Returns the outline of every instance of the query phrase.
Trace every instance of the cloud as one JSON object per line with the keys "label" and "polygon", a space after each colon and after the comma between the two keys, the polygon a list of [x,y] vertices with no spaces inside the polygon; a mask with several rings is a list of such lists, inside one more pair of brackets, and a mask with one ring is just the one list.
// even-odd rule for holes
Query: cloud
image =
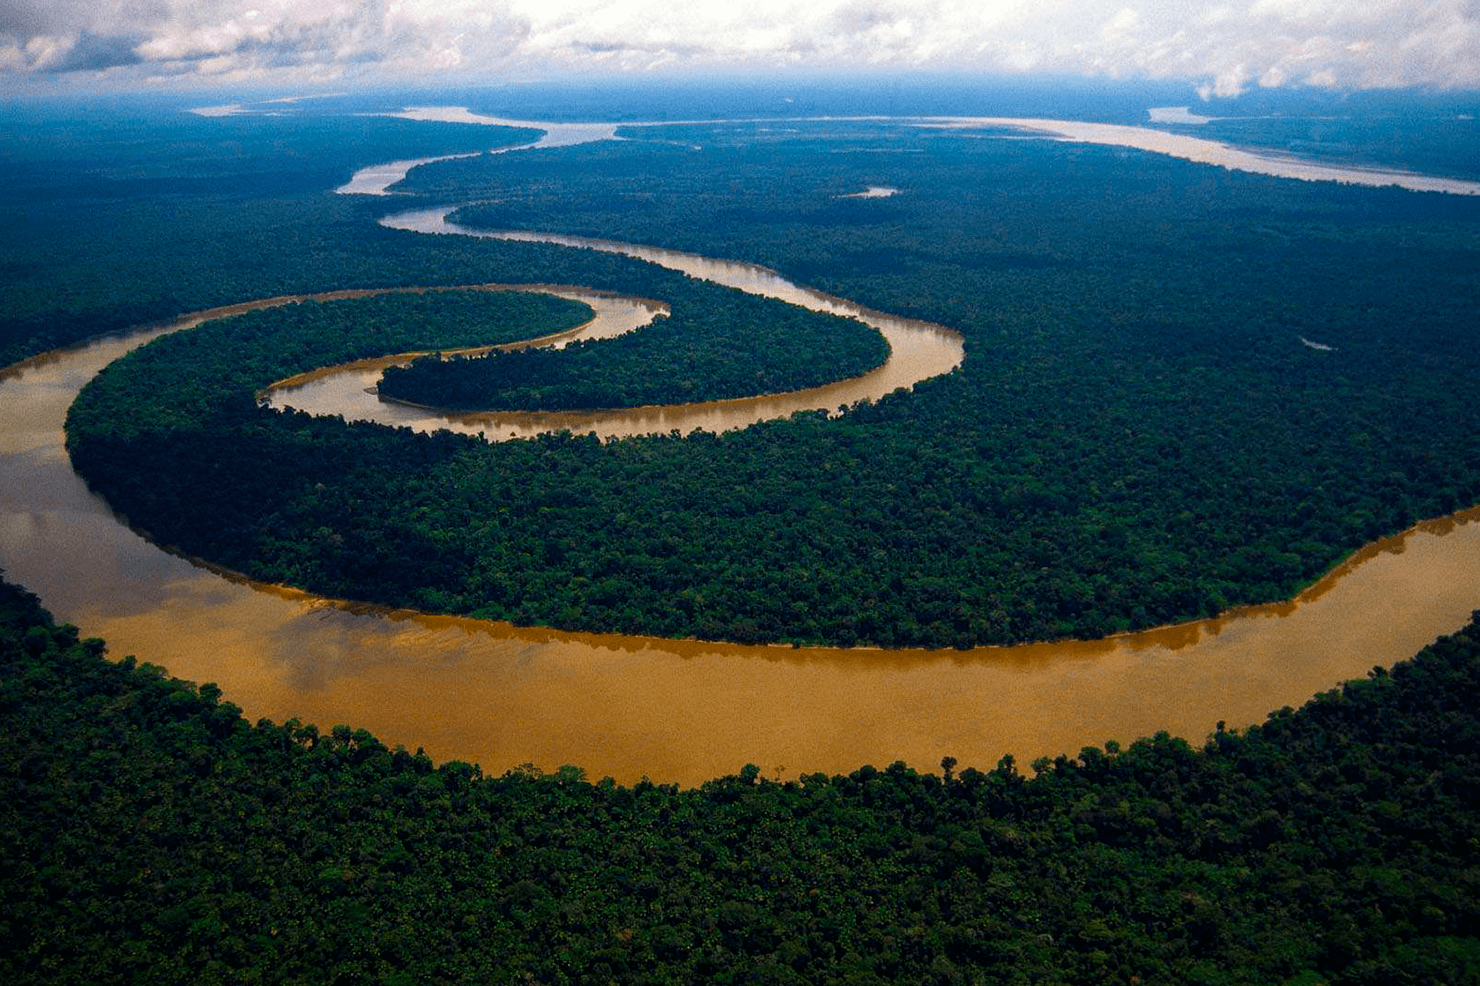
{"label": "cloud", "polygon": [[139,42],[137,38],[114,36],[99,36],[82,31],[60,58],[52,64],[52,72],[97,71],[115,67],[138,64],[141,59],[134,49]]}
{"label": "cloud", "polygon": [[142,65],[151,75],[235,78],[315,75],[330,77],[376,65],[403,76],[489,65],[512,54],[527,37],[527,25],[496,4],[451,0],[439,3],[416,0],[122,0],[41,2],[37,0],[14,0],[0,12],[0,70],[58,74]]}
{"label": "cloud", "polygon": [[753,0],[744,6],[726,0],[294,0],[0,0],[0,72],[48,74],[97,73],[227,78],[388,77],[582,71],[640,72],[654,69],[779,66],[924,68],[1188,79],[1210,97],[1235,95],[1255,86],[1391,87],[1417,84],[1480,88],[1480,7],[1475,0],[968,0]]}

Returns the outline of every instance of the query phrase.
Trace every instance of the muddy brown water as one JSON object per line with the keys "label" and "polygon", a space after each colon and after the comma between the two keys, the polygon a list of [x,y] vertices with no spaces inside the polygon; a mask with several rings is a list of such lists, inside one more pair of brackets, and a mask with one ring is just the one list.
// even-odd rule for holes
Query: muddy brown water
{"label": "muddy brown water", "polygon": [[[410,232],[552,243],[627,255],[749,293],[774,298],[813,310],[860,320],[881,332],[891,349],[885,364],[861,376],[818,387],[760,397],[693,404],[584,412],[441,413],[379,398],[374,389],[386,360],[345,365],[281,382],[265,391],[269,405],[427,431],[442,428],[495,440],[526,437],[563,428],[582,434],[592,432],[605,439],[655,433],[732,430],[807,410],[833,410],[862,401],[875,401],[894,391],[952,370],[965,358],[961,335],[931,323],[888,315],[824,293],[796,285],[765,267],[658,248],[582,237],[522,232],[482,232],[447,222],[448,206],[400,213],[382,219],[382,225]],[[582,294],[578,299],[598,307],[598,322],[579,338],[608,336],[640,327],[657,311],[652,302],[624,321],[599,306],[597,300]]]}
{"label": "muddy brown water", "polygon": [[770,777],[902,761],[931,770],[945,754],[985,768],[1009,751],[1022,761],[1165,730],[1199,742],[1219,719],[1241,726],[1373,667],[1406,659],[1437,635],[1457,629],[1480,602],[1480,510],[1471,510],[1369,546],[1293,602],[1238,611],[1216,620],[1095,641],[942,652],[766,647],[568,633],[358,606],[225,576],[164,551],[126,528],[72,471],[63,446],[64,413],[82,386],[105,365],[153,336],[197,324],[202,318],[294,300],[276,299],[212,312],[40,358],[0,374],[0,563],[9,578],[31,588],[57,617],[109,642],[111,655],[135,654],[189,680],[217,683],[248,717],[365,727],[387,743],[477,763],[493,774],[522,764],[583,766],[590,776],[695,783],[754,762]]}

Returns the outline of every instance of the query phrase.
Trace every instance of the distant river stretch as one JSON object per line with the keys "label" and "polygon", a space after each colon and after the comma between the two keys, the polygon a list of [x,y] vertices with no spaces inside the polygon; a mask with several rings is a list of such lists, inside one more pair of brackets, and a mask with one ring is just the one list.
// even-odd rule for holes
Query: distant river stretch
{"label": "distant river stretch", "polygon": [[[1171,156],[1194,163],[1290,179],[1334,182],[1375,187],[1395,186],[1414,191],[1427,191],[1480,196],[1480,182],[1424,175],[1409,172],[1326,163],[1259,150],[1239,148],[1223,142],[1149,127],[1037,118],[984,117],[914,117],[860,116],[856,117],[793,118],[746,121],[662,121],[619,125],[632,128],[659,128],[672,125],[745,122],[788,122],[793,123],[872,122],[958,131],[1007,129],[1058,141],[1114,146]],[[414,120],[534,128],[544,131],[541,139],[529,144],[491,150],[491,154],[619,139],[617,124],[522,121],[476,114],[463,107],[415,107],[392,116]],[[348,183],[335,190],[342,194],[385,194],[415,166],[476,155],[462,154],[380,164],[358,171]],[[860,197],[882,197],[902,190],[869,188]],[[1206,118],[1188,117],[1203,122]]]}
{"label": "distant river stretch", "polygon": [[[34,360],[0,374],[0,568],[36,593],[57,616],[109,641],[112,655],[135,653],[186,679],[216,682],[249,716],[363,726],[388,743],[479,763],[494,774],[524,763],[583,766],[591,776],[696,783],[754,762],[768,775],[841,770],[901,760],[929,770],[946,754],[985,768],[1010,751],[1022,762],[1166,729],[1198,743],[1219,719],[1241,726],[1373,667],[1405,659],[1437,635],[1457,629],[1476,605],[1474,574],[1480,570],[1480,510],[1429,523],[1364,550],[1294,602],[1248,609],[1214,620],[1098,641],[940,652],[767,647],[576,634],[357,606],[225,576],[169,554],[128,530],[73,472],[62,445],[64,413],[83,385],[108,363],[159,334],[191,328],[203,318],[276,302],[263,302],[198,315]],[[757,268],[691,257],[716,270]],[[443,213],[414,213],[433,227]]]}

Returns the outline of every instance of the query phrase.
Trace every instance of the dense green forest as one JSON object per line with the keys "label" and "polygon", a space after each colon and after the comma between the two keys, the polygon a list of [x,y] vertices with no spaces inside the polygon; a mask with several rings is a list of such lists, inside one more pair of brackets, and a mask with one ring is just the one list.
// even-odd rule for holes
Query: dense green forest
{"label": "dense green forest", "polygon": [[360,168],[389,160],[482,150],[527,142],[538,132],[511,128],[458,126],[350,116],[304,119],[244,116],[215,119],[140,110],[119,114],[91,112],[16,119],[13,113],[0,116],[0,224],[17,234],[0,238],[0,365],[100,334],[187,312],[264,297],[348,288],[485,282],[500,279],[485,264],[450,244],[417,246],[374,224],[386,201],[328,195]]}
{"label": "dense green forest", "polygon": [[[1452,197],[1277,181],[1112,150],[830,123],[804,137],[745,125],[628,133],[643,140],[449,164],[413,176],[402,200],[352,201],[323,194],[362,164],[522,140],[521,134],[379,120],[179,120],[76,126],[0,141],[0,218],[19,235],[0,244],[0,364],[85,336],[210,305],[330,288],[503,281],[581,284],[675,303],[723,293],[637,261],[556,247],[410,235],[374,225],[392,208],[488,198],[465,221],[628,239],[767,264],[805,284],[962,331],[968,358],[959,371],[830,420],[818,412],[729,434],[612,442],[565,434],[497,445],[260,409],[252,391],[274,377],[372,351],[458,345],[471,334],[584,315],[543,298],[447,294],[304,306],[220,322],[146,349],[97,380],[74,410],[69,438],[77,468],[154,538],[256,575],[344,596],[574,627],[713,637],[945,645],[1110,631],[1289,594],[1360,542],[1480,499],[1479,203]],[[215,686],[187,684],[51,620],[25,590],[0,584],[0,982],[1079,984],[1480,984],[1480,618],[1406,662],[1198,744],[1164,735],[1021,766],[1010,759],[924,775],[902,764],[773,784],[751,765],[697,788],[587,781],[577,766],[496,776],[383,744],[355,727],[247,721]],[[870,183],[901,188],[891,199],[840,199]]]}
{"label": "dense green forest", "polygon": [[527,349],[452,360],[423,358],[407,366],[387,368],[377,389],[382,395],[427,406],[461,410],[564,410],[681,404],[792,391],[860,375],[884,363],[890,348],[879,332],[859,322],[705,284],[688,285],[681,305],[651,327],[615,338],[574,342],[561,350]]}
{"label": "dense green forest", "polygon": [[[103,440],[106,419],[149,418],[137,401],[167,400],[167,390],[123,387],[128,400],[107,404],[96,386],[83,397],[69,440],[77,468],[133,522],[164,542],[259,577],[352,598],[580,629],[712,638],[947,646],[1106,633],[1210,614],[1235,604],[1289,597],[1365,541],[1480,501],[1480,354],[1473,345],[1474,312],[1480,304],[1480,203],[1459,197],[1276,180],[1106,149],[846,124],[798,137],[741,124],[708,128],[709,144],[614,143],[454,162],[411,175],[410,190],[497,199],[462,213],[464,221],[613,237],[764,263],[798,280],[885,311],[938,321],[965,335],[968,355],[960,370],[831,420],[813,414],[724,435],[662,436],[605,444],[576,435],[496,446],[273,414],[221,399],[215,411],[121,443]],[[448,271],[479,263],[502,280],[572,282],[674,300],[686,279],[625,258],[556,247],[377,231],[415,267],[440,254]],[[892,199],[838,198],[871,182],[901,188]]]}
{"label": "dense green forest", "polygon": [[1081,983],[1453,986],[1480,980],[1480,622],[1416,655],[1239,732],[1219,727],[1200,748],[1166,735],[1035,763],[1026,775],[1007,756],[994,769],[921,774],[901,764],[775,784],[750,767],[687,791],[669,785],[588,783],[576,767],[484,777],[476,766],[385,747],[362,729],[246,720],[215,686],[187,684],[131,657],[109,663],[104,643],[52,623],[25,591],[0,584],[0,956],[0,980],[10,984],[209,983],[789,983],[828,984]]}
{"label": "dense green forest", "polygon": [[[209,322],[162,345],[148,346],[135,355],[136,374],[104,373],[92,385],[99,401],[136,408],[137,414],[103,420],[89,416],[90,403],[79,404],[73,418],[79,433],[97,433],[122,442],[212,417],[224,401],[240,406],[256,404],[256,393],[273,383],[313,369],[368,358],[431,349],[463,349],[540,337],[574,328],[590,320],[595,312],[586,304],[546,294],[469,289],[386,294],[331,302],[305,301]],[[140,387],[159,388],[146,399],[138,392]]]}

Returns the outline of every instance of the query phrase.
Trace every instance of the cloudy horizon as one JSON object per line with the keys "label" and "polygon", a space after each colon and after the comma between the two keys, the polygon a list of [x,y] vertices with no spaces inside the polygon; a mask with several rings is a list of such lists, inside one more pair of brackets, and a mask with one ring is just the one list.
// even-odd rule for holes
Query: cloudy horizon
{"label": "cloudy horizon", "polygon": [[535,73],[632,74],[730,69],[933,70],[1187,81],[1206,98],[1231,97],[1260,88],[1386,89],[1417,86],[1480,90],[1480,0],[1372,0],[1359,6],[1334,0],[1242,0],[1238,3],[1039,0],[825,0],[801,9],[779,0],[759,0],[743,13],[730,4],[704,0],[681,5],[644,0],[335,0],[312,4],[294,0],[6,0],[0,7],[0,73],[60,84],[134,83],[309,84],[336,82],[467,81]]}

